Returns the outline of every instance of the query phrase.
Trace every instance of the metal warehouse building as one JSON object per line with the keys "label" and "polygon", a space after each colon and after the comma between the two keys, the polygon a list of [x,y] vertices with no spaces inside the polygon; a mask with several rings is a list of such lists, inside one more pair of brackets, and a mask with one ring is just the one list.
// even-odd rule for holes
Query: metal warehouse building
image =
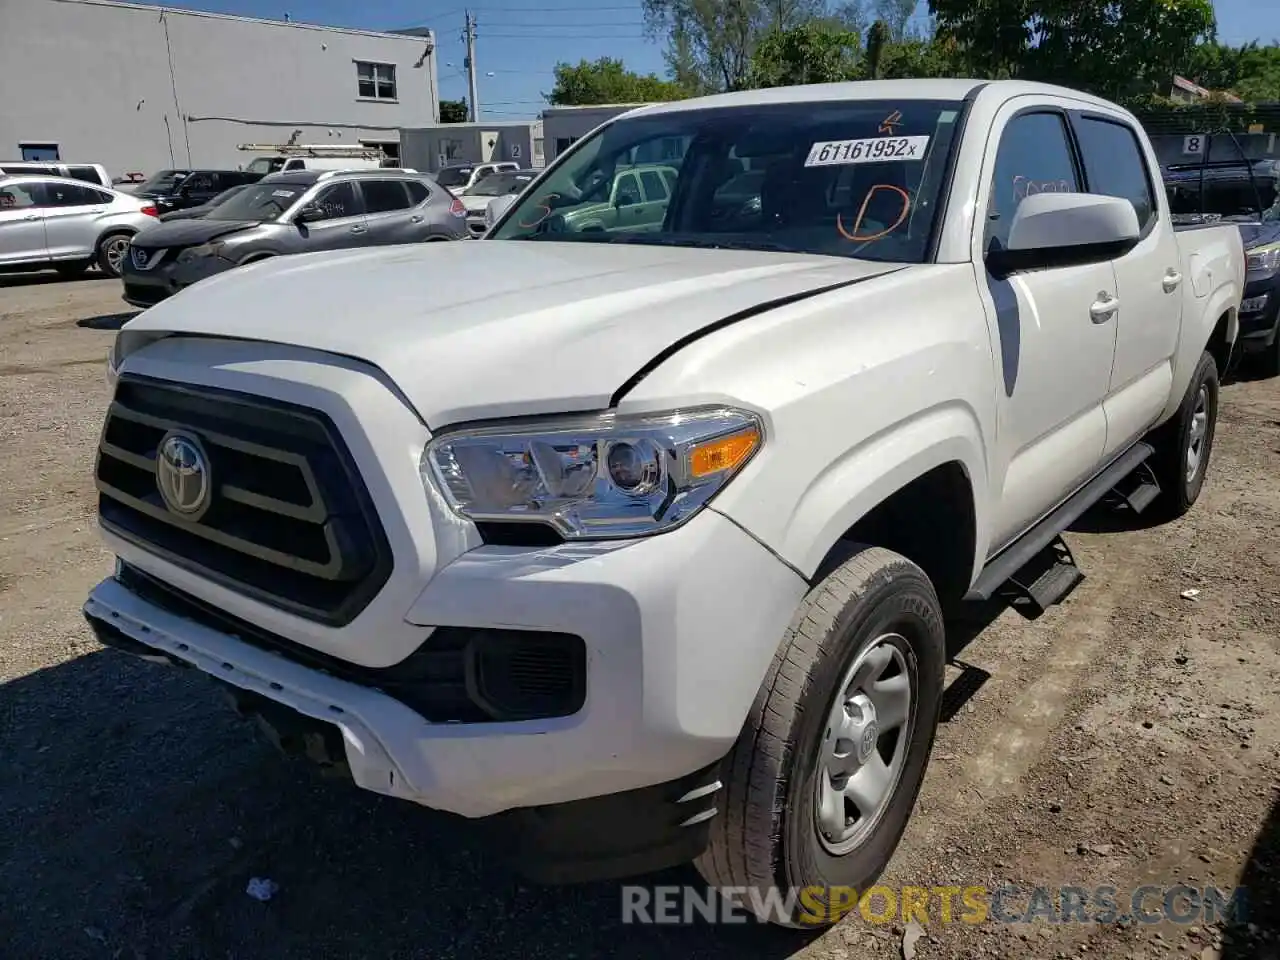
{"label": "metal warehouse building", "polygon": [[211,14],[105,0],[0,0],[4,20],[0,24],[0,160],[45,159],[103,164],[113,176],[195,166],[233,168],[247,163],[253,155],[236,149],[240,143],[283,143],[298,129],[297,142],[308,144],[380,144],[398,156],[399,129],[438,123],[438,89],[434,39],[429,30],[382,33]]}

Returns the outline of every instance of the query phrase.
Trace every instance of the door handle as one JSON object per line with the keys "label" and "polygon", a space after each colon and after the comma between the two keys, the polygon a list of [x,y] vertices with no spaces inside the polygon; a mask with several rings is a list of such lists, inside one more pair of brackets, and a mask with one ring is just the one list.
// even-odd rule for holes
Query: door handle
{"label": "door handle", "polygon": [[1171,267],[1166,272],[1162,282],[1163,289],[1167,293],[1171,293],[1178,287],[1182,279],[1182,275]]}
{"label": "door handle", "polygon": [[36,221],[40,219],[40,216],[35,214],[31,214],[23,217],[23,221]]}
{"label": "door handle", "polygon": [[367,227],[359,225],[355,225],[350,228],[350,232],[353,233],[358,234],[366,232]]}
{"label": "door handle", "polygon": [[423,222],[424,217],[421,215],[414,215],[409,219],[413,223],[419,223]]}
{"label": "door handle", "polygon": [[1094,323],[1101,323],[1110,319],[1118,309],[1120,302],[1118,298],[1110,296],[1104,292],[1100,292],[1096,301],[1091,305],[1090,310],[1091,317]]}

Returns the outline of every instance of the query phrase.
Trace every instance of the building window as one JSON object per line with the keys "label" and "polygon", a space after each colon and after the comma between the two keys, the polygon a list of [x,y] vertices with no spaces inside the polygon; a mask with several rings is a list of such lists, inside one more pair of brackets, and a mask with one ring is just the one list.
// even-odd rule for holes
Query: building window
{"label": "building window", "polygon": [[397,100],[395,65],[390,64],[356,61],[359,98],[392,101]]}

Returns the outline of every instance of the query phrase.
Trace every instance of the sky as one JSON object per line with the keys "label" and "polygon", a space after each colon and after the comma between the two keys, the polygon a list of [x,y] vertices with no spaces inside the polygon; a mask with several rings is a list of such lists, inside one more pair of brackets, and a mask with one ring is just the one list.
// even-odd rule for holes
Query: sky
{"label": "sky", "polygon": [[[481,119],[510,120],[535,117],[546,103],[542,96],[554,86],[553,69],[558,61],[592,60],[605,56],[622,59],[630,70],[665,74],[661,44],[645,37],[640,0],[359,0],[169,0],[167,6],[282,20],[286,14],[294,21],[377,30],[427,26],[435,30],[441,97],[461,100],[467,93],[463,37],[465,9],[470,9],[477,21],[476,59]],[[1280,5],[1259,0],[1215,0],[1220,39],[1228,43],[1280,40]]]}

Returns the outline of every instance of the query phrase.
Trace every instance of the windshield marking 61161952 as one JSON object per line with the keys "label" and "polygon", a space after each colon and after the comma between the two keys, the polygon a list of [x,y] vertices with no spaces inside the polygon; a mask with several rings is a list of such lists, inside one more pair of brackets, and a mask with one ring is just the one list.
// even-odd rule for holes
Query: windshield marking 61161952
{"label": "windshield marking 61161952", "polygon": [[619,118],[578,143],[512,205],[490,234],[491,239],[654,244],[817,254],[909,263],[925,260],[946,187],[947,166],[964,104],[924,100],[892,104],[881,101],[834,101],[655,111]]}

